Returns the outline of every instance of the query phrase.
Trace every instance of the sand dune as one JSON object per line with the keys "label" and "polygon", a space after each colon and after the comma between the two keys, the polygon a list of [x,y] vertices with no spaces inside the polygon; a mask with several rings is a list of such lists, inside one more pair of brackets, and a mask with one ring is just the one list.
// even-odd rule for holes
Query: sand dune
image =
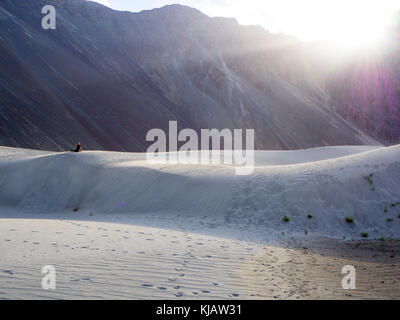
{"label": "sand dune", "polygon": [[[360,232],[367,232],[373,237],[400,235],[396,207],[400,199],[400,145],[388,148],[364,147],[335,147],[304,151],[255,152],[256,168],[250,176],[234,176],[234,166],[222,165],[185,165],[151,164],[146,162],[144,154],[115,153],[111,152],[59,153],[36,155],[29,153],[22,159],[11,150],[18,159],[12,161],[9,156],[10,149],[4,149],[1,153],[3,159],[0,163],[0,204],[27,213],[54,213],[71,212],[74,208],[99,213],[159,214],[175,216],[179,214],[185,218],[205,215],[224,224],[232,224],[238,228],[261,229],[266,235],[274,232],[274,238],[283,231],[289,233],[304,232],[305,227],[309,232],[340,238],[360,236]],[[345,221],[346,216],[353,217],[354,223],[350,224]],[[282,224],[283,216],[289,216],[290,222]],[[370,183],[364,177],[373,173]],[[395,220],[388,224],[387,218]],[[308,213],[312,215],[312,219],[307,218]]]}
{"label": "sand dune", "polygon": [[[400,145],[388,148],[366,147],[333,147],[308,150],[275,152],[259,151],[255,153],[255,170],[250,176],[234,176],[234,167],[226,165],[175,165],[147,163],[143,154],[88,151],[83,153],[48,153],[0,147],[0,256],[0,298],[59,298],[176,299],[321,298],[328,297],[341,298],[392,297],[397,294],[398,268],[397,256],[398,242],[391,243],[393,253],[382,260],[374,261],[382,247],[373,247],[358,265],[370,271],[361,277],[363,291],[383,277],[380,267],[393,275],[380,290],[346,296],[347,292],[340,289],[340,264],[361,261],[357,258],[347,259],[320,258],[314,239],[331,239],[326,248],[361,239],[361,233],[368,233],[368,239],[399,237],[400,220],[397,216],[400,212]],[[57,289],[48,291],[41,289],[42,265],[55,265],[57,272]],[[326,276],[318,266],[325,263],[331,265],[332,272],[337,269],[339,274],[333,278]],[[314,286],[307,284],[311,279],[329,284]],[[304,245],[314,250],[310,256],[302,249]],[[293,260],[302,261],[302,266],[294,265]],[[353,218],[353,223],[346,222],[345,216]],[[289,247],[288,241],[301,244]],[[349,248],[358,255],[358,248]],[[371,174],[370,182],[364,177]],[[288,216],[288,223],[281,219]],[[268,263],[274,268],[265,268]]]}

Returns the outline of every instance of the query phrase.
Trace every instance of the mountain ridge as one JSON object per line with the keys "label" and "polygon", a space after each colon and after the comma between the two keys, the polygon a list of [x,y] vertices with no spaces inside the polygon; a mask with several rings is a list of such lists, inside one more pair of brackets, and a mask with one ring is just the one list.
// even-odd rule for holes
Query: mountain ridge
{"label": "mountain ridge", "polygon": [[116,11],[93,2],[62,0],[53,1],[57,11],[57,30],[41,30],[41,7],[47,3],[42,0],[33,2],[4,0],[0,5],[0,145],[55,150],[64,150],[80,140],[85,148],[120,151],[145,151],[148,145],[145,140],[146,132],[153,128],[168,129],[168,121],[177,120],[179,128],[191,128],[197,131],[203,128],[255,129],[256,149],[298,149],[334,145],[380,144],[355,128],[333,111],[329,104],[330,99],[318,82],[302,73],[304,67],[293,58],[302,44],[291,37],[273,35],[254,28],[240,26],[235,20],[223,18],[209,18],[198,10],[183,6],[172,6],[136,13]]}

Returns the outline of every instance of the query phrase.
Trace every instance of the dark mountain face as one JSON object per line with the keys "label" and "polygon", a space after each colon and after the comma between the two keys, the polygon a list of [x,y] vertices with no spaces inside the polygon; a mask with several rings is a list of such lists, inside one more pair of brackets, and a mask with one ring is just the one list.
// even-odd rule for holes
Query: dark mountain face
{"label": "dark mountain face", "polygon": [[127,151],[145,151],[148,145],[145,140],[146,132],[153,128],[167,129],[169,120],[177,120],[180,128],[255,129],[255,146],[259,149],[292,149],[334,145],[373,144],[377,142],[353,127],[330,108],[330,99],[317,78],[296,55],[305,52],[302,44],[290,37],[273,35],[260,28],[240,26],[235,20],[209,17],[194,9],[176,5],[139,13],[118,12],[98,4],[81,0],[52,0],[57,12],[57,30],[43,30],[41,8],[49,2],[42,0],[1,0],[0,5],[0,145],[56,150],[68,149],[77,141],[81,141],[84,148]]}
{"label": "dark mountain face", "polygon": [[359,53],[335,71],[328,75],[327,80],[327,86],[328,92],[335,103],[335,110],[345,118],[361,129],[382,142],[390,144],[396,144],[400,143],[400,12],[396,15],[399,23],[390,30],[387,35],[385,40],[378,50],[372,50]]}

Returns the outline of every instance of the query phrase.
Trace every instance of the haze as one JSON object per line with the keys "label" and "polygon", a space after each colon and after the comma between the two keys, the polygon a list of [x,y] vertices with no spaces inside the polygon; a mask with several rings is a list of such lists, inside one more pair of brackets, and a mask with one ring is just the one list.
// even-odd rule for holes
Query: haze
{"label": "haze", "polygon": [[234,17],[242,24],[249,25],[260,25],[271,32],[288,34],[293,35],[304,41],[328,40],[344,48],[354,48],[367,45],[371,46],[376,45],[385,29],[393,22],[393,14],[400,9],[400,3],[395,0],[387,0],[383,1],[375,0],[338,0],[334,1],[304,0],[300,1],[292,0],[245,0],[151,0],[141,1],[119,0],[97,0],[102,4],[118,10],[126,10],[136,12],[161,7],[168,4],[179,3],[199,9],[209,16]]}

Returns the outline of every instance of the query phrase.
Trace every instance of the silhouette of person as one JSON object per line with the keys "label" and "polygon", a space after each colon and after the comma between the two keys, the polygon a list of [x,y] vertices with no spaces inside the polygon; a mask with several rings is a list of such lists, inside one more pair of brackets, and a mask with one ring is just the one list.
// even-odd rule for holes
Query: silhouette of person
{"label": "silhouette of person", "polygon": [[80,143],[81,142],[78,142],[75,149],[70,151],[73,152],[81,152],[82,151],[82,147]]}

